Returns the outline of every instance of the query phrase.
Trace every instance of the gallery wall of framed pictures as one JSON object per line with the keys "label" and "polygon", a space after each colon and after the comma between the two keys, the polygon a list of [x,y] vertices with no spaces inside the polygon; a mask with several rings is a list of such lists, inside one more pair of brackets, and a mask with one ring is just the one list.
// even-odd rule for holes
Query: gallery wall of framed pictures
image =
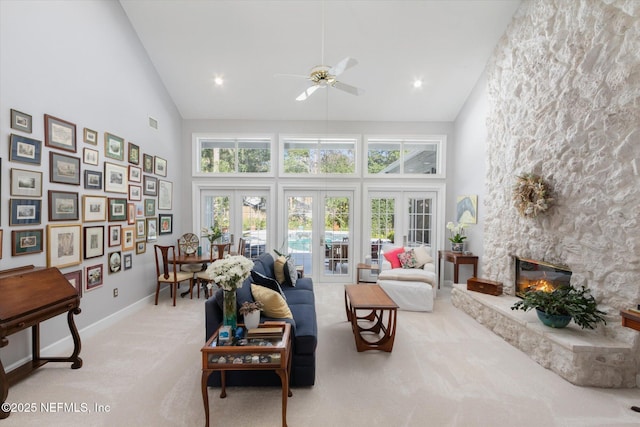
{"label": "gallery wall of framed pictures", "polygon": [[[166,180],[169,163],[165,158],[152,153],[144,153],[140,144],[109,130],[98,131],[92,126],[84,127],[56,114],[42,114],[39,119],[44,126],[34,126],[34,116],[18,109],[11,109],[8,157],[3,164],[0,157],[0,190],[3,179],[8,179],[9,199],[8,219],[0,217],[0,258],[17,257],[29,264],[28,256],[45,252],[47,266],[62,268],[85,265],[64,273],[80,294],[102,287],[105,270],[110,275],[133,269],[133,255],[145,254],[147,242],[156,242],[158,235],[173,234],[173,214],[169,212],[173,206],[173,182]],[[10,240],[10,251],[2,252],[4,238]],[[2,228],[3,221],[10,228]]]}

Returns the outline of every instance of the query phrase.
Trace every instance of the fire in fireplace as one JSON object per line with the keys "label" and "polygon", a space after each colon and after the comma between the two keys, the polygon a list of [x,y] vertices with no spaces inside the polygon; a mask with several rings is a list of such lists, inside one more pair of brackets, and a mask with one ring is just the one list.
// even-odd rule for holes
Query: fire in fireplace
{"label": "fire in fireplace", "polygon": [[569,285],[572,272],[566,266],[555,265],[539,261],[531,260],[515,257],[515,271],[516,295],[522,297],[527,291],[536,290],[541,290],[547,292],[551,292],[559,287]]}

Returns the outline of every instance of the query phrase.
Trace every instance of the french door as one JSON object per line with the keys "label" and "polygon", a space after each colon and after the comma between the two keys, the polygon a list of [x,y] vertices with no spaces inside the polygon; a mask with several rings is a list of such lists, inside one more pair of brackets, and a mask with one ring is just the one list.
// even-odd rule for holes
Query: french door
{"label": "french door", "polygon": [[[255,258],[266,251],[268,244],[269,228],[270,222],[268,216],[269,192],[265,190],[242,189],[238,190],[213,189],[201,191],[201,224],[200,228],[215,225],[219,227],[223,234],[222,239],[232,243],[232,251],[239,249],[235,246],[240,236],[245,239],[244,255],[251,258]],[[201,238],[201,244],[204,248],[209,243],[205,238]]]}
{"label": "french door", "polygon": [[436,208],[435,204],[436,194],[432,192],[408,191],[385,192],[381,191],[371,191],[368,195],[368,206],[369,212],[368,216],[369,226],[365,232],[369,231],[370,245],[369,252],[372,264],[378,263],[382,246],[389,243],[405,246],[415,246],[426,245],[432,247],[432,257],[435,251],[435,216]]}
{"label": "french door", "polygon": [[326,282],[348,282],[354,270],[352,245],[353,241],[352,214],[353,210],[353,191],[335,190],[310,191],[306,190],[285,190],[284,194],[285,216],[286,223],[282,227],[286,230],[282,246],[279,251],[290,254],[296,265],[303,266],[305,276],[311,276],[315,281]]}

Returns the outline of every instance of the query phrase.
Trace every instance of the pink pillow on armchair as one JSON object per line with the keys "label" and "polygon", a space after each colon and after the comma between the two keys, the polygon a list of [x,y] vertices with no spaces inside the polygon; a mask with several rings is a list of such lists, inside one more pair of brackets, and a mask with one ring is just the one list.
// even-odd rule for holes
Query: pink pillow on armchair
{"label": "pink pillow on armchair", "polygon": [[404,248],[403,247],[399,247],[399,248],[394,249],[384,253],[384,257],[390,262],[392,268],[401,268],[401,263],[398,257],[398,255],[404,252]]}

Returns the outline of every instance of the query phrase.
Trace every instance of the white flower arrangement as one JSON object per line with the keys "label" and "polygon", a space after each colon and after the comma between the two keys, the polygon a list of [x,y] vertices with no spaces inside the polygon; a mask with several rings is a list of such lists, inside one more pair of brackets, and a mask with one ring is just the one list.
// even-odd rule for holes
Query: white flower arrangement
{"label": "white flower arrangement", "polygon": [[449,240],[453,243],[463,243],[467,236],[464,235],[464,229],[469,225],[465,223],[458,223],[457,225],[450,221],[449,221],[446,226],[450,233]]}
{"label": "white flower arrangement", "polygon": [[542,178],[533,174],[526,174],[518,177],[513,189],[513,199],[520,214],[524,217],[534,218],[540,213],[547,211],[551,206],[553,199],[550,195],[550,191],[548,186]]}
{"label": "white flower arrangement", "polygon": [[206,271],[210,279],[221,287],[226,291],[234,291],[242,286],[244,280],[249,276],[254,264],[251,260],[241,255],[227,256],[223,259],[216,260],[208,267]]}

